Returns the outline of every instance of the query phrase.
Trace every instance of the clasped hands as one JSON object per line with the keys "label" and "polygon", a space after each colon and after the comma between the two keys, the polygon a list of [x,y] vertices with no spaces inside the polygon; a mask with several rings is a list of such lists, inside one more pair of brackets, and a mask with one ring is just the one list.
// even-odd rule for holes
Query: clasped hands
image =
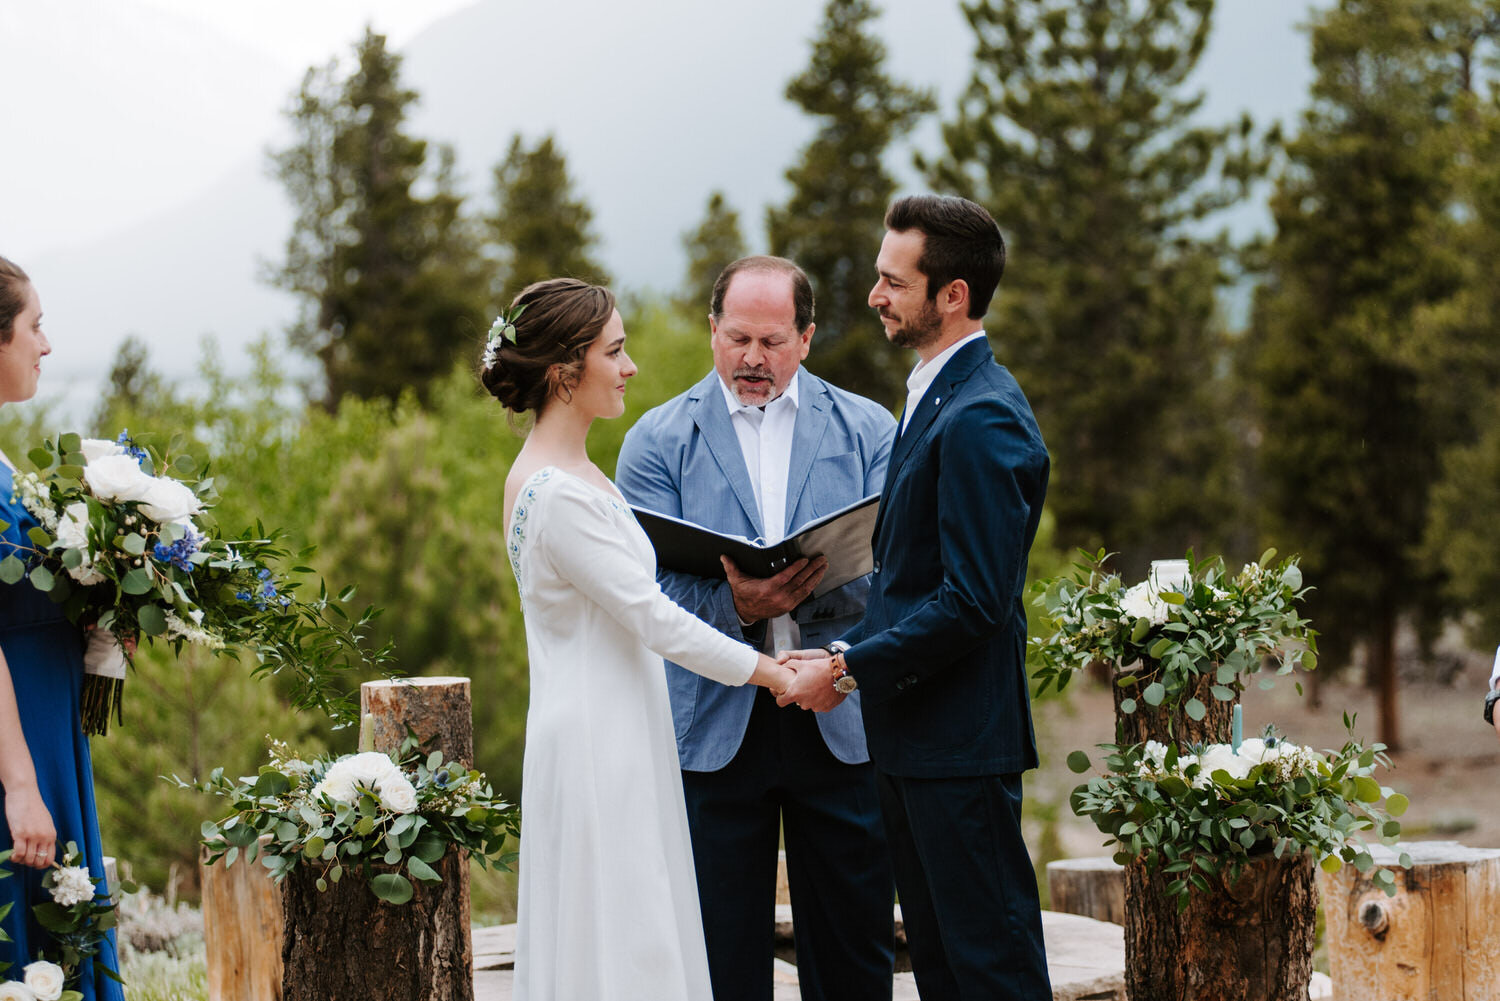
{"label": "clasped hands", "polygon": [[794,704],[805,710],[825,712],[837,707],[847,697],[835,690],[832,660],[825,649],[779,651],[775,663],[793,672],[791,678],[780,689],[775,685],[770,686],[771,693],[776,696],[778,705],[784,707]]}

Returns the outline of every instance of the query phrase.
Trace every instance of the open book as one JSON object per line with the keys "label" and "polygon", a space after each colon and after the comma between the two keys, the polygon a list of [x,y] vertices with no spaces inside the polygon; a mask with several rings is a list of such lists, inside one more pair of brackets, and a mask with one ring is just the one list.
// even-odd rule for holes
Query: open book
{"label": "open book", "polygon": [[704,577],[724,579],[725,575],[719,556],[728,555],[744,573],[761,578],[772,576],[803,556],[825,555],[830,565],[814,591],[815,596],[834,590],[874,569],[871,546],[879,499],[877,493],[805,525],[772,546],[733,535],[721,534],[682,519],[633,506],[636,519],[653,542],[659,567]]}

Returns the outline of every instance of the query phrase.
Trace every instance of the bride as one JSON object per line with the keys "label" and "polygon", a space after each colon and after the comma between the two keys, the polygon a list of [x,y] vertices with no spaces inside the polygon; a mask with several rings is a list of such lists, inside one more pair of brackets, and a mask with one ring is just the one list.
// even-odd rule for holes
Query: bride
{"label": "bride", "polygon": [[625,329],[609,290],[571,279],[554,279],[527,286],[492,329],[481,369],[483,384],[509,411],[536,414],[533,427],[505,483],[506,540],[523,607],[530,663],[530,693],[525,744],[515,998],[519,1001],[605,1001],[616,998],[705,1001],[711,994],[674,733],[662,663],[664,657],[724,684],[757,684],[784,691],[793,672],[693,617],[664,596],[656,583],[654,550],[613,484],[588,458],[585,439],[593,420],[622,415],[626,382],[637,371],[625,351]]}

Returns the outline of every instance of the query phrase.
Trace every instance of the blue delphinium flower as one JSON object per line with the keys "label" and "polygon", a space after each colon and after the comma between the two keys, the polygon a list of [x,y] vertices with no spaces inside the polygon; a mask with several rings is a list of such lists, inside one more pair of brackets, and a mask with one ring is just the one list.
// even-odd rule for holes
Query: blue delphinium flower
{"label": "blue delphinium flower", "polygon": [[284,595],[280,595],[276,584],[269,569],[262,568],[257,573],[258,584],[254,591],[240,591],[235,595],[239,600],[252,604],[259,610],[265,610],[272,601],[284,608],[291,604],[291,597]]}
{"label": "blue delphinium flower", "polygon": [[123,449],[124,453],[133,456],[139,463],[147,459],[148,454],[145,450],[137,446],[129,436],[128,429],[123,428],[115,443]]}
{"label": "blue delphinium flower", "polygon": [[171,544],[157,543],[153,550],[153,556],[158,562],[170,564],[189,573],[195,569],[189,558],[201,547],[206,538],[189,529],[186,534]]}

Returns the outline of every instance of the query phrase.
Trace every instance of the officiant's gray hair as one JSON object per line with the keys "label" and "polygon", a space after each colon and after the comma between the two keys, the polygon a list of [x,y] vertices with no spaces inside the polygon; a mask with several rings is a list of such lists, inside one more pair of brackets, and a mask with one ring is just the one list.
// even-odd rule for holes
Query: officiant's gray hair
{"label": "officiant's gray hair", "polygon": [[499,345],[492,364],[482,367],[480,374],[485,388],[513,413],[538,412],[555,395],[569,395],[581,376],[585,354],[616,309],[616,298],[609,289],[571,278],[554,278],[530,284],[512,300],[510,313],[518,307],[525,307],[514,322],[514,341],[504,340]]}
{"label": "officiant's gray hair", "polygon": [[26,300],[25,290],[30,284],[30,280],[24,269],[0,255],[0,345],[9,343],[14,333],[15,319],[25,306]]}
{"label": "officiant's gray hair", "polygon": [[794,326],[799,335],[813,323],[815,306],[813,290],[808,276],[796,263],[786,258],[767,255],[754,255],[741,258],[731,263],[720,273],[713,286],[711,300],[711,315],[716,323],[721,320],[723,313],[723,303],[733,277],[742,272],[751,272],[783,274],[791,279],[793,288]]}

